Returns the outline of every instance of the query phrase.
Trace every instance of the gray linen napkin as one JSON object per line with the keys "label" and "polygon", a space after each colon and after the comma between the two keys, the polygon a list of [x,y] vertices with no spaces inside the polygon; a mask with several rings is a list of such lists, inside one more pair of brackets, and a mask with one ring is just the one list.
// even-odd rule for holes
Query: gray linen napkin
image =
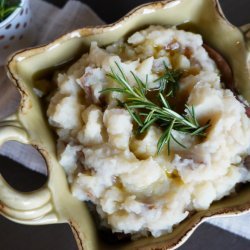
{"label": "gray linen napkin", "polygon": [[[63,34],[78,28],[90,25],[98,25],[104,23],[88,6],[77,1],[72,0],[67,2],[67,3],[62,10],[45,2],[38,0],[31,0],[31,6],[33,13],[34,24],[38,30],[36,44],[46,43]],[[0,154],[8,157],[35,171],[45,174],[46,172],[44,165],[44,162],[41,157],[32,147],[13,142],[8,142],[3,145],[0,150]],[[10,85],[5,75],[4,69],[0,67],[0,119],[7,115],[11,114],[17,107],[19,98],[18,94],[14,87]],[[208,222],[231,232],[250,239],[250,232],[249,228],[250,222],[250,213],[245,213],[247,214],[231,217],[230,217],[208,219]]]}

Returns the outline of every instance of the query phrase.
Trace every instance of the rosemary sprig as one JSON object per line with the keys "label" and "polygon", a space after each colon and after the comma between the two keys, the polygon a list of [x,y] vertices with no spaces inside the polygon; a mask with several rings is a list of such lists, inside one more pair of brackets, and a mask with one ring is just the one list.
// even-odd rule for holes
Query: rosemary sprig
{"label": "rosemary sprig", "polygon": [[12,1],[0,0],[0,22],[4,20],[18,8],[19,8],[20,4],[18,3],[21,1]]}
{"label": "rosemary sprig", "polygon": [[[132,71],[131,73],[136,82],[136,86],[131,86],[128,81],[128,80],[121,67],[116,62],[116,66],[119,72],[115,72],[111,66],[111,73],[106,75],[121,87],[115,88],[106,88],[101,91],[102,93],[109,92],[118,92],[123,94],[126,96],[126,100],[123,104],[130,114],[133,119],[138,125],[139,129],[139,133],[143,133],[153,124],[157,124],[162,127],[164,131],[157,144],[158,153],[162,151],[163,147],[167,144],[168,148],[168,152],[170,152],[170,141],[173,140],[181,146],[186,147],[173,136],[173,131],[177,131],[193,135],[203,136],[206,129],[209,125],[209,122],[205,126],[201,126],[196,119],[194,108],[186,106],[186,115],[181,115],[173,110],[172,110],[168,102],[163,93],[167,85],[170,81],[171,83],[170,89],[177,81],[177,72],[169,70],[166,66],[165,78],[159,78],[160,83],[159,93],[158,97],[162,106],[156,104],[147,97],[148,88],[146,83],[145,83],[137,76]],[[172,87],[172,94],[176,93],[175,92]]]}

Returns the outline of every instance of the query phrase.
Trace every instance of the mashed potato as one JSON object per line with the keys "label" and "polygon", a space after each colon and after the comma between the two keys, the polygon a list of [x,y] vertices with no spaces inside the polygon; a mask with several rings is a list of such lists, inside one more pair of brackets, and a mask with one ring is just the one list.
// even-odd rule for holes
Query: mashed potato
{"label": "mashed potato", "polygon": [[[136,32],[127,39],[119,41],[105,48],[100,48],[96,42],[92,42],[89,53],[84,54],[68,71],[57,74],[57,89],[51,98],[47,112],[50,124],[54,127],[58,135],[58,157],[67,174],[73,195],[83,201],[90,201],[95,204],[100,217],[114,232],[135,233],[149,232],[156,237],[171,231],[174,226],[186,218],[191,211],[208,209],[212,202],[230,194],[237,183],[250,181],[250,173],[244,165],[244,158],[249,154],[250,138],[250,121],[245,112],[244,106],[238,101],[230,90],[223,89],[218,68],[202,46],[203,42],[200,35],[171,28],[168,29],[160,26],[150,26],[149,28]],[[115,92],[104,94],[99,91],[109,87],[117,87],[116,83],[106,76],[117,62],[125,73],[131,85],[135,85],[135,81],[130,72],[132,71],[144,81],[148,80],[149,88],[154,88],[156,79],[164,72],[164,62],[169,68],[183,70],[184,74],[180,80],[180,87],[176,97],[177,103],[183,102],[194,107],[198,121],[210,120],[211,124],[204,139],[200,140],[196,137],[176,131],[173,132],[176,138],[184,144],[185,148],[172,141],[170,155],[165,147],[161,153],[157,153],[157,143],[163,131],[156,125],[151,126],[144,137],[139,138],[134,134],[135,125],[129,112],[117,104],[117,100],[124,101],[125,96]]]}

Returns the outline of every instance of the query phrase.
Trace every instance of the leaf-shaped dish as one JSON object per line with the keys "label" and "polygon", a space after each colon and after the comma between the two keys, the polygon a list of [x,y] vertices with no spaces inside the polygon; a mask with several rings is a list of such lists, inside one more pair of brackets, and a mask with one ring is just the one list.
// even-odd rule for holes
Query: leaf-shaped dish
{"label": "leaf-shaped dish", "polygon": [[[21,102],[17,113],[1,122],[0,133],[0,145],[9,140],[13,140],[32,145],[40,152],[47,162],[49,176],[46,185],[39,190],[29,193],[20,193],[13,189],[0,177],[1,214],[14,221],[25,224],[69,223],[77,241],[79,249],[172,249],[181,245],[192,233],[198,225],[209,217],[239,214],[250,210],[250,185],[245,185],[238,194],[224,199],[213,204],[209,210],[196,212],[175,228],[172,233],[156,238],[150,237],[127,243],[121,243],[117,245],[108,245],[99,239],[94,225],[85,204],[77,200],[71,195],[63,168],[59,165],[56,155],[55,141],[47,122],[43,114],[43,106],[33,91],[34,78],[46,74],[72,60],[88,49],[91,41],[97,41],[100,46],[105,46],[134,31],[151,24],[172,25],[180,26],[184,29],[199,33],[203,36],[204,42],[217,50],[228,62],[233,72],[235,84],[238,91],[250,102],[250,72],[248,63],[249,55],[249,32],[245,37],[241,30],[231,25],[224,17],[217,0],[202,1],[198,0],[169,0],[160,2],[150,3],[139,7],[114,24],[76,30],[61,37],[47,45],[18,52],[10,58],[7,66],[9,76],[18,89],[21,95]],[[244,31],[246,35],[250,27],[245,26]]]}

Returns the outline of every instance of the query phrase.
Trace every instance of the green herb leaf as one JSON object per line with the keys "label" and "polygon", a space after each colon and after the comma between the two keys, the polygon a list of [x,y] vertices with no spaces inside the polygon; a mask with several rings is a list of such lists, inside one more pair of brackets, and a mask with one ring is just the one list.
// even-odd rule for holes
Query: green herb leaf
{"label": "green herb leaf", "polygon": [[4,20],[18,8],[20,7],[19,2],[21,1],[10,1],[0,0],[0,22],[2,22]]}

